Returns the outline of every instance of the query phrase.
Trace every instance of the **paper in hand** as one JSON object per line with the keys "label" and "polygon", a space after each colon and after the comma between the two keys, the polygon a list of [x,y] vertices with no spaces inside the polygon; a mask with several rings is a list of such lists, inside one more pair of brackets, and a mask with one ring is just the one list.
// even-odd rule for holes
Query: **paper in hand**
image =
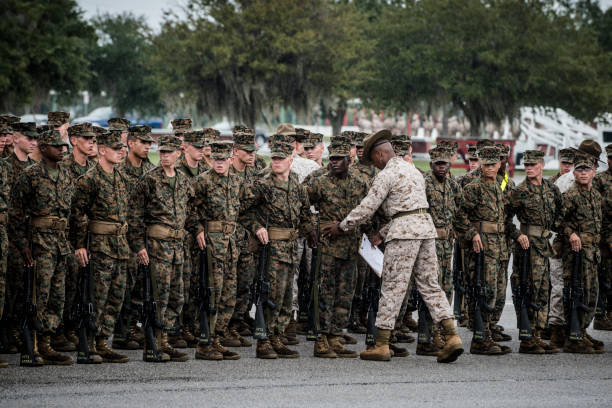
{"label": "paper in hand", "polygon": [[359,250],[359,254],[374,271],[380,278],[382,274],[384,253],[380,251],[379,247],[372,247],[371,243],[365,234],[363,234]]}

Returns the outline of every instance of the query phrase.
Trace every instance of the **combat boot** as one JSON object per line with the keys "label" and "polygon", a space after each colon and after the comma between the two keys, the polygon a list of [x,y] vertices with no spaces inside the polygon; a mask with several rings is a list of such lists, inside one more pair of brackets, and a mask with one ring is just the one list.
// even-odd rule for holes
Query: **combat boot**
{"label": "combat boot", "polygon": [[240,355],[237,353],[230,351],[221,344],[219,334],[214,337],[213,343],[213,347],[222,354],[224,360],[236,360],[240,359]]}
{"label": "combat boot", "polygon": [[360,353],[360,357],[362,360],[381,361],[391,361],[391,355],[389,347],[389,340],[391,331],[384,329],[378,329],[378,336],[376,340],[376,344],[372,346],[368,346],[368,348]]}
{"label": "combat boot", "polygon": [[180,328],[176,328],[176,329],[172,331],[172,334],[168,335],[167,340],[168,338],[168,344],[169,344],[174,348],[183,349],[188,347],[187,343],[183,338],[182,334],[182,330]]}
{"label": "combat boot", "polygon": [[321,334],[319,339],[316,340],[314,346],[314,357],[325,358],[338,358],[337,354],[332,350],[328,342],[327,336],[325,334]]}
{"label": "combat boot", "polygon": [[135,321],[130,326],[129,337],[128,335],[128,340],[132,340],[138,343],[139,344],[139,348],[143,348],[144,346],[145,341],[144,330],[144,326],[139,328]]}
{"label": "combat boot", "polygon": [[340,337],[339,341],[340,340],[342,343],[343,344],[349,344],[354,345],[352,344],[357,344],[357,340],[353,337],[345,333],[344,333],[338,337]]}
{"label": "combat boot", "polygon": [[550,345],[557,348],[563,348],[567,340],[567,337],[565,331],[565,327],[560,325],[550,325],[551,333]]}
{"label": "combat boot", "polygon": [[520,343],[519,349],[519,353],[526,354],[544,354],[546,353],[545,349],[538,344],[534,339],[530,339],[532,340],[522,340]]}
{"label": "combat boot", "polygon": [[413,319],[412,316],[412,312],[407,312],[405,315],[403,322],[406,327],[411,331],[413,332],[417,332],[418,330],[418,322]]}
{"label": "combat boot", "polygon": [[394,345],[396,344],[389,343],[390,354],[391,353],[392,353],[392,357],[406,357],[410,355],[409,351],[405,348]]}
{"label": "combat boot", "polygon": [[239,332],[241,336],[246,337],[253,336],[252,331],[251,329],[245,321],[241,320],[238,323],[237,331]]}
{"label": "combat boot", "polygon": [[401,330],[394,331],[394,333],[397,343],[411,343],[415,342],[415,338],[411,336],[407,333]]}
{"label": "combat boot", "polygon": [[65,332],[65,336],[68,341],[74,344],[78,347],[79,341],[78,335],[77,334],[75,330],[69,330]]}
{"label": "combat boot", "polygon": [[360,321],[359,316],[353,316],[353,318],[349,326],[349,332],[357,334],[365,334],[367,331],[366,327],[362,325]]}
{"label": "combat boot", "polygon": [[161,351],[166,354],[170,357],[170,361],[177,362],[184,362],[189,360],[189,356],[185,353],[179,351],[174,348],[169,344],[168,340],[168,336],[166,331],[162,331],[161,340]]}
{"label": "combat boot", "polygon": [[422,356],[439,356],[441,350],[432,342],[428,343],[418,343],[417,346],[416,350],[416,354]]}
{"label": "combat boot", "polygon": [[511,341],[512,337],[504,333],[503,332],[502,330],[498,330],[498,327],[502,327],[500,326],[495,326],[491,331],[492,340],[497,343],[500,342],[504,342]]}
{"label": "combat boot", "polygon": [[51,346],[54,350],[64,352],[69,352],[76,351],[76,345],[73,343],[67,340],[66,336],[61,332],[51,337]]}
{"label": "combat boot", "polygon": [[193,326],[187,325],[183,328],[182,335],[183,339],[187,344],[188,347],[194,347],[198,344],[199,340],[197,339],[193,333]]}
{"label": "combat boot", "polygon": [[[240,345],[237,347],[250,347],[252,346],[252,342],[246,339],[240,335],[235,327],[227,330],[226,335],[224,338],[227,339],[232,339],[232,345],[234,339],[237,339]],[[233,346],[229,346],[227,347],[231,347]]]}
{"label": "combat boot", "polygon": [[45,365],[73,365],[74,363],[73,359],[67,355],[61,354],[54,350],[51,346],[51,338],[50,334],[44,334],[38,338],[38,350],[40,355],[43,359]]}
{"label": "combat boot", "polygon": [[591,337],[586,331],[587,330],[583,330],[583,334],[584,342],[588,345],[590,345],[597,354],[601,354],[605,353],[604,343]]}
{"label": "combat boot", "polygon": [[297,322],[292,318],[288,326],[285,331],[284,336],[288,341],[286,342],[282,342],[286,345],[295,345],[299,344],[299,340],[297,338]]}
{"label": "combat boot", "polygon": [[541,339],[544,340],[551,340],[552,331],[550,327],[547,327],[542,330],[541,331]]}
{"label": "combat boot", "polygon": [[269,340],[265,339],[266,340],[258,340],[256,348],[256,358],[265,359],[277,359],[278,357],[273,348]]}
{"label": "combat boot", "polygon": [[502,355],[503,353],[500,347],[496,344],[490,339],[481,343],[477,342],[472,339],[470,350],[470,354],[485,355]]}
{"label": "combat boot", "polygon": [[433,332],[432,342],[433,342],[436,347],[440,350],[444,348],[445,344],[445,342],[441,333],[441,330],[437,327],[436,327]]}
{"label": "combat boot", "polygon": [[139,343],[133,339],[132,334],[132,330],[131,327],[126,338],[120,338],[113,335],[112,348],[122,350],[135,350],[141,348]]}
{"label": "combat boot", "polygon": [[118,353],[110,347],[108,345],[106,337],[96,337],[95,349],[99,356],[102,357],[103,361],[107,363],[126,363],[130,360],[129,357]]}
{"label": "combat boot", "polygon": [[0,368],[7,368],[9,364],[5,361],[0,359]]}
{"label": "combat boot", "polygon": [[611,320],[606,316],[599,318],[595,318],[593,325],[593,329],[597,330],[606,331],[612,331],[612,320]]}
{"label": "combat boot", "polygon": [[584,341],[577,342],[567,341],[563,348],[563,352],[566,353],[589,354],[597,354],[597,352],[588,344]]}
{"label": "combat boot", "polygon": [[9,343],[15,347],[15,349],[14,353],[17,353],[19,349],[20,350],[21,350],[23,346],[22,335],[22,329],[19,327],[14,327],[10,329]]}
{"label": "combat boot", "polygon": [[225,347],[241,347],[242,344],[239,337],[234,336],[234,334],[230,332],[229,328],[228,328],[220,339],[220,344],[224,346]]}
{"label": "combat boot", "polygon": [[157,336],[153,339],[155,340],[155,344],[157,351],[157,355],[153,354],[153,350],[149,350],[147,347],[147,343],[145,341],[143,348],[143,361],[148,362],[170,362],[170,356],[161,350],[160,342]]}
{"label": "combat boot", "polygon": [[449,363],[453,362],[463,353],[464,349],[461,339],[457,333],[452,319],[446,319],[440,322],[441,330],[445,340],[444,342],[444,346],[439,352],[437,360],[440,363]]}
{"label": "combat boot", "polygon": [[284,345],[296,345],[300,343],[297,337],[288,337],[285,335],[283,335],[279,337],[281,341]]}
{"label": "combat boot", "polygon": [[354,351],[346,348],[339,342],[339,336],[331,335],[327,337],[329,346],[332,351],[340,358],[355,358],[359,355]]}
{"label": "combat boot", "polygon": [[296,334],[301,335],[307,335],[308,333],[308,323],[306,322],[298,322],[296,326]]}
{"label": "combat boot", "polygon": [[299,352],[288,348],[281,342],[280,337],[276,335],[272,335],[269,340],[275,352],[279,358],[299,358],[300,356]]}
{"label": "combat boot", "polygon": [[539,346],[543,348],[546,354],[552,354],[559,353],[561,350],[543,341],[542,336],[542,330],[535,330],[534,340]]}
{"label": "combat boot", "polygon": [[212,344],[210,345],[198,345],[195,352],[195,359],[200,360],[211,360],[218,361],[223,360],[223,355],[221,352],[214,348]]}

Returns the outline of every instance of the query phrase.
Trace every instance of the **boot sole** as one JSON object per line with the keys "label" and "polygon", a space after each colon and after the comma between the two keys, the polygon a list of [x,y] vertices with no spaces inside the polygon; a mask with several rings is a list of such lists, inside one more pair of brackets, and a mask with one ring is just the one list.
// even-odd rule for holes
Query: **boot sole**
{"label": "boot sole", "polygon": [[185,362],[189,360],[189,356],[185,356],[185,357],[176,358],[172,358],[171,357],[170,362]]}
{"label": "boot sole", "polygon": [[238,360],[240,359],[240,355],[236,355],[238,356],[223,356],[223,360]]}
{"label": "boot sole", "polygon": [[205,357],[195,356],[195,359],[198,360],[216,361],[222,361],[223,359],[223,357],[219,358],[209,358]]}
{"label": "boot sole", "polygon": [[340,358],[357,358],[358,356],[358,354],[356,353],[352,354],[337,354],[337,357]]}
{"label": "boot sole", "polygon": [[126,358],[118,359],[111,359],[103,358],[103,362],[106,363],[120,363],[120,364],[129,362],[131,358],[127,357]]}
{"label": "boot sole", "polygon": [[439,356],[439,352],[418,352],[417,350],[416,355],[423,356],[437,357]]}
{"label": "boot sole", "polygon": [[394,352],[394,356],[393,357],[401,358],[406,357],[407,357],[411,354],[408,352],[404,353],[400,353]]}
{"label": "boot sole", "polygon": [[276,359],[279,357],[276,355],[269,355],[261,356],[257,355],[256,358],[261,359]]}
{"label": "boot sole", "polygon": [[319,358],[336,358],[339,356],[334,353],[335,354],[314,354],[314,357]]}
{"label": "boot sole", "polygon": [[464,349],[461,345],[459,347],[452,349],[447,357],[439,358],[438,361],[440,363],[451,363],[457,360],[460,355],[464,353]]}
{"label": "boot sole", "polygon": [[362,360],[369,361],[391,361],[391,356],[387,357],[389,358],[385,357],[381,358],[367,357],[360,356],[361,361]]}
{"label": "boot sole", "polygon": [[70,360],[71,361],[56,361],[44,360],[43,358],[43,365],[52,365],[65,366],[69,366],[74,364],[74,361]]}
{"label": "boot sole", "polygon": [[278,358],[285,359],[292,359],[299,358],[300,356],[299,354],[293,355],[284,355],[278,354]]}

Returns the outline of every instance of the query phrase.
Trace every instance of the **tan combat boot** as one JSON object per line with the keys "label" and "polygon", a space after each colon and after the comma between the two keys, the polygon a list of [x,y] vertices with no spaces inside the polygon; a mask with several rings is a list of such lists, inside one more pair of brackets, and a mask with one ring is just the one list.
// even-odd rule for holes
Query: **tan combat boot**
{"label": "tan combat boot", "polygon": [[405,316],[403,320],[403,324],[412,332],[417,332],[418,330],[418,322],[414,320],[412,316],[412,312],[406,312]]}
{"label": "tan combat boot", "polygon": [[198,340],[193,333],[193,326],[189,325],[187,325],[182,329],[182,334],[183,340],[187,343],[188,347],[193,347],[197,346],[199,341]]}
{"label": "tan combat boot", "polygon": [[433,342],[427,343],[418,343],[417,346],[416,350],[416,354],[422,356],[435,356],[435,357],[439,356],[441,349],[438,348]]}
{"label": "tan combat boot", "polygon": [[519,353],[526,354],[532,354],[541,355],[546,353],[545,349],[538,344],[535,340],[535,337],[534,339],[528,340],[521,340],[519,348]]}
{"label": "tan combat boot", "polygon": [[583,330],[583,334],[584,342],[588,345],[590,345],[597,354],[601,354],[605,353],[604,343],[591,337],[586,331],[587,330]]}
{"label": "tan combat boot", "polygon": [[173,348],[177,349],[183,349],[188,347],[188,346],[187,342],[186,342],[183,337],[182,332],[181,330],[174,331],[174,329],[172,335],[168,335],[168,342]]}
{"label": "tan combat boot", "polygon": [[265,359],[277,359],[278,357],[273,348],[269,340],[265,339],[266,340],[258,340],[256,348],[256,358]]}
{"label": "tan combat boot", "polygon": [[546,343],[542,338],[542,333],[543,331],[538,329],[537,331],[536,329],[534,336],[534,340],[539,346],[543,348],[546,354],[553,354],[558,353],[562,350],[551,345]]}
{"label": "tan combat boot", "polygon": [[550,325],[551,333],[550,345],[557,348],[563,348],[567,340],[567,337],[565,331],[565,327],[560,325]]}
{"label": "tan combat boot", "polygon": [[288,345],[295,345],[299,344],[299,341],[297,337],[297,322],[292,318],[284,333],[284,339],[282,339],[283,344]]}
{"label": "tan combat boot", "polygon": [[322,334],[318,340],[316,340],[314,347],[314,357],[325,358],[338,358],[337,354],[332,350],[328,342],[326,335]]}
{"label": "tan combat boot", "polygon": [[75,330],[68,330],[67,332],[66,330],[65,336],[68,341],[74,344],[78,347],[79,341],[78,335],[77,334]]}
{"label": "tan combat boot", "polygon": [[228,328],[220,339],[220,344],[224,346],[225,347],[241,347],[242,343],[241,344],[240,337],[242,336],[236,336],[231,332],[229,328]]}
{"label": "tan combat boot", "polygon": [[270,343],[275,352],[279,358],[299,358],[300,356],[299,351],[292,350],[286,347],[280,339],[280,337],[276,335],[272,335],[270,338]]}
{"label": "tan combat boot", "polygon": [[198,345],[195,352],[195,359],[200,360],[209,360],[218,361],[223,360],[223,354],[215,348],[211,345]]}
{"label": "tan combat boot", "polygon": [[445,339],[444,346],[438,355],[437,361],[440,363],[449,363],[453,362],[463,353],[464,349],[461,339],[457,333],[454,326],[453,319],[446,319],[440,322],[441,329]]}
{"label": "tan combat boot", "polygon": [[338,337],[340,337],[339,340],[340,340],[342,344],[349,344],[354,345],[352,344],[357,344],[357,339],[345,333],[343,333],[343,334]]}
{"label": "tan combat boot", "polygon": [[409,352],[406,348],[400,347],[392,343],[389,343],[389,347],[390,351],[392,357],[405,357],[409,356]]}
{"label": "tan combat boot", "polygon": [[54,350],[51,346],[51,338],[49,334],[46,334],[38,337],[38,350],[40,355],[43,359],[45,365],[73,365],[74,363],[73,359],[67,355],[61,354]]}
{"label": "tan combat boot", "polygon": [[340,342],[338,336],[331,335],[327,337],[330,349],[339,357],[342,358],[355,358],[358,356],[357,352],[348,349],[343,346]]}
{"label": "tan combat boot", "polygon": [[62,331],[61,333],[51,336],[51,347],[55,350],[63,352],[69,352],[76,351],[76,345],[68,340]]}
{"label": "tan combat boot", "polygon": [[166,354],[170,357],[170,361],[177,362],[185,362],[189,360],[189,356],[185,353],[179,351],[174,348],[169,344],[168,340],[168,336],[166,331],[162,331],[161,340],[161,351]]}
{"label": "tan combat boot", "polygon": [[567,341],[563,348],[563,352],[566,353],[589,354],[597,354],[597,352],[588,344],[583,340],[579,342]]}
{"label": "tan combat boot", "polygon": [[96,337],[95,349],[99,356],[102,357],[103,361],[107,363],[126,363],[130,360],[129,357],[118,353],[109,346],[105,337],[98,336],[100,337]]}
{"label": "tan combat boot", "polygon": [[391,356],[389,346],[389,340],[391,332],[390,330],[378,329],[378,336],[375,345],[369,347],[365,350],[360,353],[360,357],[362,360],[381,361],[391,361]]}
{"label": "tan combat boot", "polygon": [[497,344],[491,339],[489,331],[487,334],[487,339],[481,343],[477,342],[472,338],[470,350],[470,354],[485,355],[500,355],[504,354],[504,353],[498,344]]}
{"label": "tan combat boot", "polygon": [[445,345],[445,341],[443,338],[442,333],[440,328],[436,325],[433,332],[433,336],[432,341],[437,348],[441,350],[443,349]]}
{"label": "tan combat boot", "polygon": [[221,344],[219,334],[214,337],[213,343],[213,347],[222,354],[224,360],[236,360],[240,359],[240,355],[237,353],[230,351]]}
{"label": "tan combat boot", "polygon": [[604,316],[599,318],[595,318],[593,324],[593,329],[597,330],[606,331],[612,331],[612,320],[610,320],[605,314]]}

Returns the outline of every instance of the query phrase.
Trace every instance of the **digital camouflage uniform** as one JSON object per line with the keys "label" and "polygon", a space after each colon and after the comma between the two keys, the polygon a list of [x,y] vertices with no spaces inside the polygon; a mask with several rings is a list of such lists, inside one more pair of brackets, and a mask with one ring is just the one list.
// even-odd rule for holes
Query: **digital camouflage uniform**
{"label": "digital camouflage uniform", "polygon": [[266,168],[267,166],[266,160],[262,157],[256,154],[254,165],[255,169],[259,171],[260,171]]}
{"label": "digital camouflage uniform", "polygon": [[[605,198],[608,197],[610,191],[612,191],[612,169],[610,166],[605,172],[601,172],[596,174],[593,181],[593,186],[600,194],[605,203]],[[604,267],[605,274],[603,278],[608,285],[612,285],[612,254],[610,250],[609,242],[606,242],[605,238],[602,236],[600,247],[603,267]],[[607,312],[607,325],[608,327],[612,326],[612,290],[610,290],[604,297],[607,303],[605,312]],[[612,159],[612,144],[606,146],[606,150],[609,164]],[[600,281],[600,283],[600,289],[602,286]]]}
{"label": "digital camouflage uniform", "polygon": [[8,183],[8,164],[4,161],[0,160],[0,319],[2,318],[4,309],[5,299],[7,265],[7,261],[9,245],[7,232],[8,214],[10,191],[10,187]]}

